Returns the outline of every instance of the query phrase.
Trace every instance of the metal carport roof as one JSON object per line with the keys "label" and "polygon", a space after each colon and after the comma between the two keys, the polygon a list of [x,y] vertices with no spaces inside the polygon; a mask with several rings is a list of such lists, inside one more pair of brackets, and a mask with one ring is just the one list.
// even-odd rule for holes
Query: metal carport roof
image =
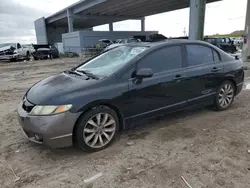
{"label": "metal carport roof", "polygon": [[[67,10],[69,9],[72,13],[74,20],[74,28],[88,28],[108,23],[131,19],[140,19],[146,16],[175,10],[189,7],[189,0],[128,0],[82,0],[50,16],[46,18],[46,23],[50,25],[59,26],[67,26]],[[207,3],[215,2],[221,0],[207,0]]]}

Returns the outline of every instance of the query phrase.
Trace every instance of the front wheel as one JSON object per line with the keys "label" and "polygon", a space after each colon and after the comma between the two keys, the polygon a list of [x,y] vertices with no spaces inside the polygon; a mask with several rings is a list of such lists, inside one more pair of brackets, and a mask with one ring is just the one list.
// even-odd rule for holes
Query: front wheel
{"label": "front wheel", "polygon": [[231,81],[226,81],[222,83],[217,92],[214,103],[215,108],[220,111],[225,110],[230,107],[234,99],[235,93],[235,89],[236,89],[234,85]]}
{"label": "front wheel", "polygon": [[74,135],[76,144],[79,148],[92,152],[95,152],[103,149],[110,145],[115,138],[117,132],[119,127],[119,121],[116,112],[109,108],[105,106],[100,106],[92,109],[82,116],[77,123]]}

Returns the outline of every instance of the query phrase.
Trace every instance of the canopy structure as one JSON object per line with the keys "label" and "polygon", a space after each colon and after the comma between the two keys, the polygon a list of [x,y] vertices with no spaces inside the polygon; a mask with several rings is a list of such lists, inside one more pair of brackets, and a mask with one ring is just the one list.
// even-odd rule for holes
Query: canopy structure
{"label": "canopy structure", "polygon": [[[68,26],[69,17],[73,17],[73,28],[90,28],[96,26],[115,22],[124,20],[133,19],[142,19],[146,16],[148,16],[156,14],[175,10],[185,8],[190,6],[190,0],[128,0],[82,0],[50,16],[45,19],[48,25],[61,26]],[[206,3],[209,3],[218,1],[220,0],[207,0]]]}
{"label": "canopy structure", "polygon": [[[62,42],[62,34],[85,30],[92,31],[93,27],[105,24],[109,24],[109,31],[113,31],[113,23],[130,19],[139,20],[141,21],[141,31],[145,33],[145,17],[152,15],[184,8],[190,7],[189,38],[192,39],[202,39],[203,37],[204,24],[206,3],[211,3],[221,0],[80,0],[80,1],[46,18],[43,17],[35,21],[35,27],[37,39],[37,42],[42,44]],[[123,37],[127,37],[126,33]]]}

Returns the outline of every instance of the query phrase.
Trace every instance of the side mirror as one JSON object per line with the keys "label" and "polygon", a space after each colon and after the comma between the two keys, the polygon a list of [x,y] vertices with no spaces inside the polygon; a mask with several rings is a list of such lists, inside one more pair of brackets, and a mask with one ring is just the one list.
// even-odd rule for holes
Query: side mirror
{"label": "side mirror", "polygon": [[148,78],[152,77],[153,76],[153,72],[152,69],[148,68],[141,68],[143,69],[139,69],[136,73],[135,77],[139,79]]}

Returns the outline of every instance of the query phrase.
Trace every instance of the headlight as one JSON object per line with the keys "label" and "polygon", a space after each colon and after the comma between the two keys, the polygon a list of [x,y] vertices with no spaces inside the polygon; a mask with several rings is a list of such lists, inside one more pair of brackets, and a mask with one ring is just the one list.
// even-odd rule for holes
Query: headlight
{"label": "headlight", "polygon": [[71,104],[69,105],[64,105],[54,106],[50,105],[46,106],[35,106],[30,113],[30,115],[51,115],[60,113],[68,111],[72,106]]}

